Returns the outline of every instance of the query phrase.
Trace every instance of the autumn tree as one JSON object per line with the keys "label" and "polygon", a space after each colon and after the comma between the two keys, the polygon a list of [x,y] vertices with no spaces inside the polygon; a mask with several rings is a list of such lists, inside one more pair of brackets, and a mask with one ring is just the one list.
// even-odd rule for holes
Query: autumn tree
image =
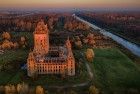
{"label": "autumn tree", "polygon": [[16,41],[14,44],[13,42],[13,48],[15,49],[19,47],[19,45]]}
{"label": "autumn tree", "polygon": [[87,48],[89,49],[87,49],[85,54],[88,61],[91,62],[93,61],[94,55],[93,49]]}
{"label": "autumn tree", "polygon": [[17,90],[18,94],[28,94],[29,88],[29,86],[25,83],[24,82],[21,84],[17,84]]}
{"label": "autumn tree", "polygon": [[13,42],[10,41],[6,39],[7,40],[4,40],[1,46],[2,49],[11,49],[13,46]]}
{"label": "autumn tree", "polygon": [[99,90],[94,86],[92,84],[89,88],[89,94],[99,94]]}
{"label": "autumn tree", "polygon": [[21,84],[17,84],[17,92],[20,93],[22,86]]}
{"label": "autumn tree", "polygon": [[88,43],[88,39],[86,38],[84,38],[83,41],[84,44],[87,44]]}
{"label": "autumn tree", "polygon": [[82,48],[82,42],[80,40],[75,42],[75,46],[78,48]]}
{"label": "autumn tree", "polygon": [[2,38],[5,39],[10,40],[11,39],[11,35],[7,32],[3,32],[2,34]]}
{"label": "autumn tree", "polygon": [[31,32],[32,24],[31,22],[27,22],[26,24],[26,28],[29,32],[30,30]]}
{"label": "autumn tree", "polygon": [[93,46],[96,42],[94,41],[96,40],[92,39],[90,40],[89,41],[89,45]]}
{"label": "autumn tree", "polygon": [[5,88],[5,94],[15,94],[16,93],[16,89],[14,85],[6,85]]}
{"label": "autumn tree", "polygon": [[95,44],[94,35],[95,34],[90,33],[87,35],[88,43],[89,45],[93,46]]}
{"label": "autumn tree", "polygon": [[94,35],[95,34],[89,33],[87,36],[88,39],[93,39]]}
{"label": "autumn tree", "polygon": [[26,39],[23,35],[20,39],[20,45],[24,48],[25,48],[27,44]]}
{"label": "autumn tree", "polygon": [[42,86],[37,86],[36,89],[36,94],[44,94],[44,88],[43,90]]}

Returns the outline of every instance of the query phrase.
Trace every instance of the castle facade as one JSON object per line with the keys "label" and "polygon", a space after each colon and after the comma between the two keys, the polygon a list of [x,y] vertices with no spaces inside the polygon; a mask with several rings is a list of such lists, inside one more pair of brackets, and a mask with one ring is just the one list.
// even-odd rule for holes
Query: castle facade
{"label": "castle facade", "polygon": [[28,76],[32,77],[32,76],[40,74],[65,74],[70,76],[74,76],[75,74],[75,60],[72,52],[71,45],[69,38],[67,39],[65,44],[63,45],[65,46],[50,46],[49,41],[49,31],[47,25],[45,25],[43,21],[40,21],[37,25],[37,26],[33,34],[34,36],[34,48],[32,52],[30,52],[27,61],[27,72]]}

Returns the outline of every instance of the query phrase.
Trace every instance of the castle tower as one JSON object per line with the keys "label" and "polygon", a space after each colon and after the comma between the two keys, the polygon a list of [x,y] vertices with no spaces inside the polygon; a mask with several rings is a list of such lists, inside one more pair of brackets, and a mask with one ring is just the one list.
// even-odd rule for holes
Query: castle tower
{"label": "castle tower", "polygon": [[28,76],[32,77],[30,76],[35,76],[33,75],[37,72],[37,68],[35,63],[35,59],[33,53],[34,52],[30,52],[27,60],[27,68],[28,74],[27,72]]}
{"label": "castle tower", "polygon": [[49,31],[47,25],[45,25],[45,23],[41,20],[37,25],[37,26],[34,33],[34,52],[41,55],[47,54],[49,50],[49,33],[48,35]]}
{"label": "castle tower", "polygon": [[69,63],[67,63],[68,69],[68,75],[73,76],[75,75],[75,61],[72,51],[71,46],[72,48],[71,43],[69,39],[69,36],[66,42],[66,46],[68,50],[67,62]]}

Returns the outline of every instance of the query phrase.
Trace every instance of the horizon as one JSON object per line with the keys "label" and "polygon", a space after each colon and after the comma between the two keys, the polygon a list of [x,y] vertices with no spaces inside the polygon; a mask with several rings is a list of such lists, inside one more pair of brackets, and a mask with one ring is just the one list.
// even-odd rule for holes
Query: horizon
{"label": "horizon", "polygon": [[72,12],[88,11],[91,12],[89,11],[94,12],[107,12],[105,11],[112,12],[139,12],[140,10],[140,8],[56,8],[58,9],[54,8],[0,8],[1,13],[3,11],[42,11],[46,12],[44,11],[53,12],[67,12],[71,11]]}
{"label": "horizon", "polygon": [[83,0],[58,0],[60,1],[56,0],[39,0],[41,1],[35,0],[29,0],[31,1],[24,0],[18,1],[20,0],[15,0],[9,1],[11,0],[6,0],[4,1],[0,0],[1,4],[0,2],[0,9],[30,9],[28,10],[33,9],[51,9],[49,8],[54,9],[74,9],[72,8],[81,9],[110,9],[108,10],[115,9],[125,9],[130,10],[128,9],[135,10],[139,10],[140,8],[140,2],[137,0],[116,0],[118,1],[110,0],[85,0],[87,1]]}

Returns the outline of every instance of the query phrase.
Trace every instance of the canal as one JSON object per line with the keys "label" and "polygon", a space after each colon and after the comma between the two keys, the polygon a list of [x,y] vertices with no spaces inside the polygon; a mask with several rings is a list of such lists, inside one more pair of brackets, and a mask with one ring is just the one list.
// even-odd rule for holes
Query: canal
{"label": "canal", "polygon": [[131,42],[129,42],[129,41],[118,36],[113,34],[114,33],[111,33],[95,25],[90,23],[83,19],[79,17],[74,14],[71,16],[73,16],[78,20],[83,22],[87,24],[91,27],[95,29],[95,30],[99,30],[99,32],[105,36],[109,37],[115,41],[123,46],[129,50],[134,54],[140,57],[140,47],[137,45]]}

